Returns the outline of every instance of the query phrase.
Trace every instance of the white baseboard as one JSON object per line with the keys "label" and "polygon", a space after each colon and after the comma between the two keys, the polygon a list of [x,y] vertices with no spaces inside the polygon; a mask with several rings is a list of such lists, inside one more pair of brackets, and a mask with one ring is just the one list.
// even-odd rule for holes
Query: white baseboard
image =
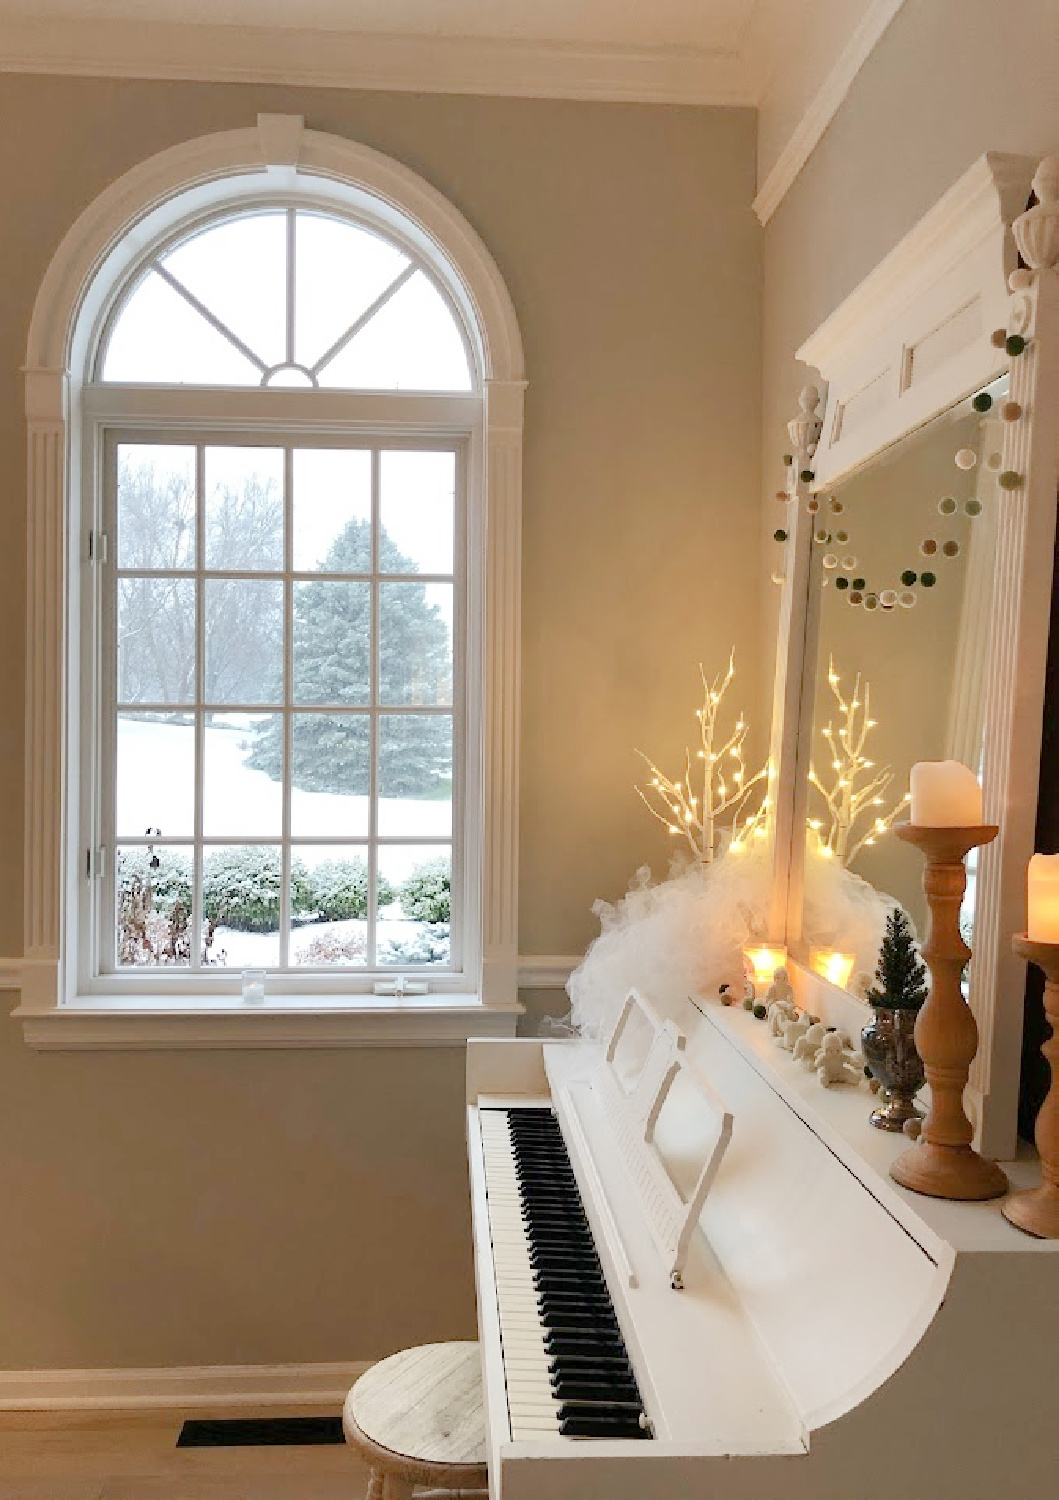
{"label": "white baseboard", "polygon": [[23,1370],[0,1370],[0,1410],[189,1409],[247,1406],[284,1406],[319,1403],[340,1406],[353,1382],[370,1367],[371,1361],[341,1363],[186,1367]]}

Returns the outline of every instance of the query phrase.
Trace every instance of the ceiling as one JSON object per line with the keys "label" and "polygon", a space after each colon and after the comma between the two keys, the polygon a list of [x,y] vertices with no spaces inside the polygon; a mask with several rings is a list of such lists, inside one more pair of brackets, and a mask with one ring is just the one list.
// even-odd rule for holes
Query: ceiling
{"label": "ceiling", "polygon": [[161,76],[241,77],[447,91],[701,103],[757,104],[786,46],[806,25],[817,0],[0,0],[0,69],[153,75]]}

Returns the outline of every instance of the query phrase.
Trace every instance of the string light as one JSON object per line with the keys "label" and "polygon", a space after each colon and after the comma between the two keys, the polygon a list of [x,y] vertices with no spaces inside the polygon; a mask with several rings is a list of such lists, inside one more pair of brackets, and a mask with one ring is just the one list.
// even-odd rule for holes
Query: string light
{"label": "string light", "polygon": [[[682,835],[700,862],[708,865],[716,856],[717,837],[722,821],[730,821],[729,849],[739,853],[749,841],[765,834],[770,802],[766,795],[754,812],[748,812],[754,788],[769,775],[768,763],[749,776],[744,752],[750,724],[739,714],[734,730],[720,746],[719,720],[724,698],[735,676],[733,649],[726,673],[709,683],[701,663],[699,669],[703,687],[703,706],[694,713],[699,726],[701,749],[686,749],[684,776],[672,780],[641,751],[637,751],[651,775],[647,790],[638,785],[634,789],[650,812],[673,835]],[[701,790],[692,791],[692,760],[701,761]],[[722,766],[726,759],[732,763],[726,777]]]}
{"label": "string light", "polygon": [[870,716],[870,686],[857,675],[850,699],[845,698],[833,659],[829,659],[827,679],[838,708],[838,726],[830,720],[820,733],[830,753],[833,780],[827,787],[811,763],[808,781],[824,799],[832,823],[825,838],[820,819],[807,819],[807,825],[816,835],[821,853],[826,857],[837,857],[847,868],[863,847],[874,845],[878,838],[888,832],[911,798],[907,793],[885,814],[874,817],[862,834],[856,828],[862,817],[870,817],[869,809],[882,807],[894,776],[888,765],[880,768],[864,752],[868,734],[879,722]]}

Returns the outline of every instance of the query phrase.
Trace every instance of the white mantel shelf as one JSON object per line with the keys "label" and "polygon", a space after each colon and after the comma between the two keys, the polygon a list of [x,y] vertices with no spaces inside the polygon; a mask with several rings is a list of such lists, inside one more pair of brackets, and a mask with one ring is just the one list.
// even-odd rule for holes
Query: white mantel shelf
{"label": "white mantel shelf", "polygon": [[[837,1084],[825,1090],[816,1077],[769,1037],[767,1025],[739,1006],[724,1007],[711,1000],[688,1029],[688,1050],[694,1059],[696,1032],[703,1026],[714,1025],[826,1145],[913,1236],[924,1244],[923,1225],[938,1241],[939,1255],[989,1253],[1059,1254],[1059,1241],[1039,1240],[1016,1229],[1001,1215],[1002,1198],[982,1203],[961,1203],[927,1197],[902,1188],[889,1175],[890,1164],[911,1144],[903,1135],[877,1130],[868,1121],[875,1098],[867,1087]],[[1021,1142],[1019,1158],[1001,1163],[1014,1192],[1039,1186],[1042,1172],[1035,1150]]]}

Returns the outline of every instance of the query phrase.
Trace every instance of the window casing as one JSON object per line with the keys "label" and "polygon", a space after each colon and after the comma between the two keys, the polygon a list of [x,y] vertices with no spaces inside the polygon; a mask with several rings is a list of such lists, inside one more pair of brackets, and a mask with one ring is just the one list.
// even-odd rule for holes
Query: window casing
{"label": "window casing", "polygon": [[[25,1039],[35,1047],[270,1046],[456,1040],[470,1034],[508,1035],[517,1011],[517,753],[521,448],[524,379],[517,319],[498,270],[469,223],[427,183],[394,161],[356,143],[305,129],[300,117],[261,115],[256,125],[188,141],[157,154],[116,180],[74,221],[48,266],[31,319],[25,366],[28,440],[26,737],[24,956],[18,963]],[[235,434],[240,440],[390,446],[404,442],[461,451],[466,505],[460,555],[465,571],[464,734],[453,782],[462,775],[463,814],[452,857],[462,881],[462,952],[457,970],[431,975],[431,996],[356,1001],[357,982],[348,973],[297,976],[270,991],[265,1009],[241,1008],[237,972],[174,984],[166,973],[108,974],[97,971],[97,911],[84,894],[101,820],[97,763],[102,701],[83,696],[102,653],[104,623],[93,572],[113,565],[88,549],[105,540],[103,455],[108,432],[197,441]],[[97,379],[107,322],[153,256],[206,222],[264,206],[342,217],[390,238],[430,274],[467,338],[470,391],[262,388],[110,383]]]}

